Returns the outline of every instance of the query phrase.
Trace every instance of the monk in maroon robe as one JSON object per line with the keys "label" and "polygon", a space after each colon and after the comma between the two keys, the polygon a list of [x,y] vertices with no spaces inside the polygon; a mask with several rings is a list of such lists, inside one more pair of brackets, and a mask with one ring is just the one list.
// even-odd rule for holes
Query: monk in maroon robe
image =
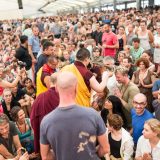
{"label": "monk in maroon robe", "polygon": [[40,135],[40,125],[41,121],[45,115],[46,115],[56,108],[59,104],[59,96],[55,89],[55,87],[53,87],[55,84],[56,80],[55,79],[55,75],[53,79],[53,73],[51,76],[51,88],[47,91],[43,93],[42,93],[37,97],[32,106],[32,109],[30,118],[32,127],[34,131],[34,147],[35,153],[40,153],[40,141],[39,143]]}

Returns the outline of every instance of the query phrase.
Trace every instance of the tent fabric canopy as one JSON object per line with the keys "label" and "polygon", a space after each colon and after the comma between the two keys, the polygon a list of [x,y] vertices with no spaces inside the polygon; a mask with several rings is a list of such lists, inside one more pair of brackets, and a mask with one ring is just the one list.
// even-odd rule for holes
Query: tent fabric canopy
{"label": "tent fabric canopy", "polygon": [[[58,10],[59,11],[76,9],[80,9],[86,7],[99,6],[103,4],[111,3],[114,1],[112,0],[22,0],[23,8],[21,11],[23,15],[24,16],[28,16],[45,13],[49,13],[56,14]],[[8,0],[10,1],[4,0],[0,0],[0,6],[1,4],[0,11],[1,13],[6,12],[10,13],[9,12],[14,10],[18,10],[18,1],[16,0]],[[122,0],[117,0],[120,1],[124,1]],[[10,15],[12,16],[11,13]]]}
{"label": "tent fabric canopy", "polygon": [[[57,14],[57,12],[62,11],[60,12],[74,10],[78,10],[91,7],[97,7],[108,4],[113,4],[113,2],[114,0],[22,0],[23,8],[22,10],[19,10],[18,6],[18,0],[0,0],[0,14],[6,15],[7,13],[11,16],[8,16],[8,17],[12,18],[12,16],[18,16],[19,13],[19,16],[28,17],[33,16],[31,15],[37,16],[37,15],[46,13],[47,14]],[[132,2],[136,2],[136,0],[116,0],[118,3],[121,2],[127,2],[125,1]],[[154,1],[158,1],[160,0],[156,0]],[[19,11],[17,12],[18,9]],[[13,14],[14,13],[16,14]]]}

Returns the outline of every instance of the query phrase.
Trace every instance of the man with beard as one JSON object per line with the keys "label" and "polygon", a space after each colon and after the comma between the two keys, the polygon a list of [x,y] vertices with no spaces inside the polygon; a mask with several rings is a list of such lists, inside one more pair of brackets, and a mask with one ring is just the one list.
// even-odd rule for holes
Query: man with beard
{"label": "man with beard", "polygon": [[128,76],[128,69],[122,66],[120,66],[116,68],[115,73],[116,78],[117,82],[121,84],[119,88],[119,89],[116,90],[115,93],[116,96],[119,97],[122,103],[124,108],[123,109],[125,115],[127,119],[127,126],[130,127],[131,127],[131,119],[130,112],[132,108],[132,102],[134,97],[138,92],[139,94],[139,90],[138,88],[135,84],[131,82]]}
{"label": "man with beard", "polygon": [[108,56],[115,57],[116,53],[116,49],[120,48],[119,47],[119,44],[116,34],[112,32],[110,24],[105,24],[104,27],[104,32],[102,38],[102,46],[104,49],[104,56]]}

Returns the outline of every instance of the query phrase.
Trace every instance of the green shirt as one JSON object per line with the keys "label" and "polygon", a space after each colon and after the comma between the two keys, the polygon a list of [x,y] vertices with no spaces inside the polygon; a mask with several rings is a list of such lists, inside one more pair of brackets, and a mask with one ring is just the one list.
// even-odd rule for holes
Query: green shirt
{"label": "green shirt", "polygon": [[135,49],[132,45],[131,48],[131,54],[134,62],[138,60],[141,56],[144,50],[142,47],[140,47],[137,49]]}

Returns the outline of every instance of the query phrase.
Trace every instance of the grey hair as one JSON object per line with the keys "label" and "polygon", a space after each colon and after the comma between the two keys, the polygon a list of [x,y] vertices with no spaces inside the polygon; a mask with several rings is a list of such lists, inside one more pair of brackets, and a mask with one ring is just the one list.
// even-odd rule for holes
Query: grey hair
{"label": "grey hair", "polygon": [[103,63],[110,61],[111,61],[114,65],[115,61],[112,57],[108,56],[107,56],[103,58]]}
{"label": "grey hair", "polygon": [[117,73],[121,73],[123,76],[128,75],[129,70],[127,70],[129,69],[123,66],[119,66],[117,67],[116,67],[115,71],[115,75]]}

